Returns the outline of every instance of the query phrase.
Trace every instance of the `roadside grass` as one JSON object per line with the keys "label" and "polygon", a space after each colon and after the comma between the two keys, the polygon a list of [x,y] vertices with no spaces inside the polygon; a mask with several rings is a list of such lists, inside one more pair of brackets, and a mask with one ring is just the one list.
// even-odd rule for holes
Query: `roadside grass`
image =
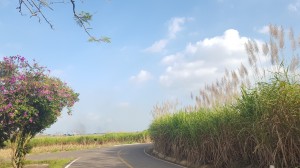
{"label": "roadside grass", "polygon": [[276,165],[276,167],[295,167],[300,166],[300,129],[300,83],[295,84],[280,80],[276,80],[270,83],[265,83],[252,90],[243,92],[242,96],[234,106],[227,106],[217,109],[203,109],[193,112],[186,112],[182,111],[171,115],[167,115],[154,120],[149,129],[153,140],[155,150],[167,156],[173,157],[179,160],[187,160],[189,166],[196,165],[210,165],[214,167],[231,167],[236,164],[240,167],[251,165],[255,167],[267,167],[270,165]]}
{"label": "roadside grass", "polygon": [[9,160],[11,157],[11,150],[6,148],[7,149],[0,149],[0,163],[1,161],[2,160]]}
{"label": "roadside grass", "polygon": [[30,145],[33,147],[54,146],[60,146],[77,145],[81,146],[90,145],[90,146],[95,145],[101,145],[113,143],[140,143],[149,141],[148,131],[144,131],[142,132],[129,132],[113,133],[109,133],[102,135],[86,135],[64,136],[55,136],[37,137],[33,138],[30,142]]}
{"label": "roadside grass", "polygon": [[36,164],[48,164],[49,166],[49,168],[62,168],[64,167],[74,159],[58,159],[56,160],[52,160],[36,161],[31,161],[29,160],[25,162],[25,165]]}
{"label": "roadside grass", "polygon": [[[284,59],[284,28],[270,25],[270,31],[271,35],[269,44],[263,44],[260,50],[255,41],[248,41],[246,48],[249,58],[250,69],[240,68],[238,72],[226,73],[225,77],[221,80],[200,90],[200,94],[196,99],[197,104],[194,108],[189,107],[181,109],[174,113],[165,111],[170,107],[172,112],[174,108],[168,104],[164,107],[154,107],[154,119],[149,129],[150,136],[154,143],[154,150],[164,155],[172,157],[179,161],[185,161],[188,167],[197,167],[201,166],[212,167],[259,167],[257,168],[270,167],[300,167],[300,80],[299,67],[300,59],[296,52],[300,45],[300,38],[297,47],[291,29],[289,35],[293,57],[290,58],[290,63]],[[260,67],[262,59],[271,60],[268,69],[264,69],[266,62]],[[249,78],[246,74],[251,74],[255,76]],[[277,55],[281,53],[281,58]]]}
{"label": "roadside grass", "polygon": [[151,141],[124,141],[122,142],[109,142],[102,144],[85,144],[87,145],[79,144],[69,144],[57,145],[39,146],[35,147],[31,150],[30,154],[47,153],[57,152],[66,151],[70,151],[87,149],[91,149],[104,147],[116,145],[123,144],[141,143],[147,143]]}
{"label": "roadside grass", "polygon": [[59,145],[41,146],[35,147],[31,150],[30,154],[47,153],[57,152],[64,151],[71,151],[78,150],[89,149],[102,147],[105,145],[100,145],[90,144],[84,145],[70,144],[67,144],[63,145]]}
{"label": "roadside grass", "polygon": [[1,160],[0,161],[0,168],[8,168],[12,167],[10,162],[5,161]]}
{"label": "roadside grass", "polygon": [[[36,165],[47,164],[49,168],[62,168],[64,167],[74,159],[58,159],[56,160],[49,160],[37,161],[33,161],[29,160],[25,161],[25,167],[29,165]],[[1,161],[0,159],[0,168],[12,168],[11,163],[6,161]]]}

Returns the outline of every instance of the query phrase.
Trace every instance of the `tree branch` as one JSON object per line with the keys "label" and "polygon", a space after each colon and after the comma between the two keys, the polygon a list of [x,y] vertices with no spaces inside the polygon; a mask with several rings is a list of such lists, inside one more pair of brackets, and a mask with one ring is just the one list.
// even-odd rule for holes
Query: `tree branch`
{"label": "tree branch", "polygon": [[86,24],[89,24],[89,22],[87,21],[91,20],[92,16],[92,15],[88,14],[90,13],[82,12],[82,13],[78,15],[76,12],[76,7],[75,0],[70,0],[70,1],[72,5],[73,14],[76,21],[79,25],[79,26],[83,28],[86,33],[90,38],[89,41],[92,42],[96,41],[97,42],[105,42],[110,43],[110,39],[106,37],[97,39],[89,33],[88,29],[91,29],[87,27],[86,28]]}
{"label": "tree branch", "polygon": [[[31,1],[35,7],[44,19],[50,26],[52,30],[53,28],[53,26],[44,15],[42,11],[40,10],[40,6],[39,8],[33,0],[31,0]],[[50,9],[51,9],[51,8],[50,7]]]}
{"label": "tree branch", "polygon": [[[19,5],[17,8],[21,14],[22,16],[23,14],[22,12],[23,8],[22,8],[24,5],[31,15],[30,17],[34,16],[38,18],[40,23],[41,19],[41,18],[46,21],[46,22],[53,30],[53,26],[52,24],[44,14],[42,8],[43,7],[45,7],[53,11],[53,8],[49,5],[57,3],[66,3],[64,0],[60,1],[53,1],[47,2],[44,0],[19,0]],[[79,15],[76,11],[76,5],[75,0],[69,0],[72,6],[72,12],[75,20],[80,27],[82,27],[85,32],[89,37],[89,41],[92,42],[104,42],[109,43],[110,39],[107,37],[103,37],[98,39],[91,35],[89,31],[92,28],[87,27],[88,24],[89,26],[89,22],[92,18],[92,15],[91,15],[87,12],[82,11]]]}

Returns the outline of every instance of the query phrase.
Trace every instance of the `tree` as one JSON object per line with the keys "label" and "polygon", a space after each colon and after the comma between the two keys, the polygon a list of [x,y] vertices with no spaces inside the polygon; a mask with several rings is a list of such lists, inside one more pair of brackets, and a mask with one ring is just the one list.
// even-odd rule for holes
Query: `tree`
{"label": "tree", "polygon": [[0,62],[0,144],[7,140],[12,150],[12,162],[13,166],[18,168],[23,166],[24,162],[25,156],[30,150],[29,141],[38,133],[49,127],[51,125],[56,122],[57,118],[61,115],[62,110],[66,107],[68,114],[71,114],[71,108],[78,99],[79,94],[75,92],[63,82],[57,78],[49,76],[45,67],[40,66],[34,61],[32,65],[21,56],[11,56],[9,57],[5,57],[3,61]]}
{"label": "tree", "polygon": [[52,29],[53,29],[53,25],[44,14],[43,10],[45,9],[43,8],[47,8],[53,11],[54,10],[53,5],[55,4],[62,3],[60,4],[70,3],[72,7],[72,11],[74,18],[74,19],[79,26],[82,27],[85,32],[89,37],[89,41],[92,42],[104,42],[108,43],[110,42],[110,38],[106,37],[97,38],[90,34],[89,30],[92,28],[89,27],[89,21],[93,20],[92,19],[92,15],[88,12],[82,11],[78,13],[76,10],[76,4],[75,0],[66,0],[68,1],[63,0],[59,1],[45,0],[19,0],[19,4],[17,8],[21,14],[22,15],[23,15],[24,9],[30,14],[30,17],[37,17],[39,21],[43,20],[47,22],[51,28]]}

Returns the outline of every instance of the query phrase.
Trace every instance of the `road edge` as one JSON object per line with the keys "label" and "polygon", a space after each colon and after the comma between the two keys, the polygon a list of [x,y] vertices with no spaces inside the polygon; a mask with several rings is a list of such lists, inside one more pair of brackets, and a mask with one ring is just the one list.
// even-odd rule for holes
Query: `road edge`
{"label": "road edge", "polygon": [[152,148],[148,148],[146,149],[145,147],[144,152],[145,154],[149,155],[149,156],[159,160],[173,164],[179,166],[183,168],[188,168],[187,161],[178,161],[174,158],[166,156],[158,152]]}

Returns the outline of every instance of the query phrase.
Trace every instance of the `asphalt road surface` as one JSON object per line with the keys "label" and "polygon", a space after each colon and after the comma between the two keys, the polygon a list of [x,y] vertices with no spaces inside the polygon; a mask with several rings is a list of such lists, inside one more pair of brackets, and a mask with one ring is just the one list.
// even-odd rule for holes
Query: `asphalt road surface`
{"label": "asphalt road surface", "polygon": [[149,155],[145,152],[152,144],[135,144],[133,145],[127,145],[108,147],[89,150],[75,151],[62,152],[56,153],[51,153],[35,155],[29,155],[27,159],[36,160],[45,160],[61,158],[74,158],[73,162],[72,162],[65,168],[183,168],[182,166],[176,165],[153,157]]}

